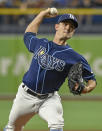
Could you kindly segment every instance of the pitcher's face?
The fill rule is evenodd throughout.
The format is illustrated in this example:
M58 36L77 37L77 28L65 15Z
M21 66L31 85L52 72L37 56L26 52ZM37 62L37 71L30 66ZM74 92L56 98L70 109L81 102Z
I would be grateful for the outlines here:
M61 39L70 39L73 35L75 31L75 27L72 21L68 20L69 21L65 21L58 23L60 24L56 24L56 26L55 29L56 27L56 32Z

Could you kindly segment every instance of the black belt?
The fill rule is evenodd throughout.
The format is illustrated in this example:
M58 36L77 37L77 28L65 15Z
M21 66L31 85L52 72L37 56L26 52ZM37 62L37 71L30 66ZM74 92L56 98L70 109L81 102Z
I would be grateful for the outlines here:
M29 89L27 89L26 93L27 91L27 93L36 97L40 99L46 99L47 98L49 94L41 94L41 95L34 92ZM24 88L26 85L23 84L22 87Z

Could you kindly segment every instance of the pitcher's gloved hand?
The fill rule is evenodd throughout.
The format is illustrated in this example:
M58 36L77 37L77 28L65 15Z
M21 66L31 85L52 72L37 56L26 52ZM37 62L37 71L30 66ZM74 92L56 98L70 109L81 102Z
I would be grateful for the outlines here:
M73 93L75 95L80 95L85 87L85 85L82 77L83 65L82 66L81 62L74 64L70 69L68 75L68 85L71 93ZM75 88L76 87L78 88Z

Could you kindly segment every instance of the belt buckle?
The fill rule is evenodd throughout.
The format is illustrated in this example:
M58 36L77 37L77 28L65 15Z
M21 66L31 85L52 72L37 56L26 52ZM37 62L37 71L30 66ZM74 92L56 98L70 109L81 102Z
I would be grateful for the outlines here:
M27 92L32 95L38 97L39 99L43 99L47 98L49 94L39 94L30 90L24 83L22 86L25 92Z
M37 95L39 99L44 99L48 97L48 94L44 94L46 95Z

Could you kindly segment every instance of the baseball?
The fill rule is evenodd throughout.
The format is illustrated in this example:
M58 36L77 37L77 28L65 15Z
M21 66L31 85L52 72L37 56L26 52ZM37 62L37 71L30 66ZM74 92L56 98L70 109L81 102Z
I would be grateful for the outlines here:
M56 8L51 8L50 10L50 14L53 15L57 14L58 12Z

